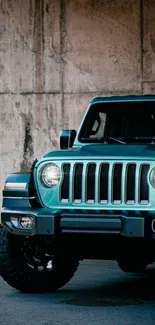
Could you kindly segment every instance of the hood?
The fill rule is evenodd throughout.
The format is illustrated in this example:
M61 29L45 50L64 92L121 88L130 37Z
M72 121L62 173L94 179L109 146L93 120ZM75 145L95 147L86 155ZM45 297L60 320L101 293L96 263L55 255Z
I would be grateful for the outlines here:
M45 155L41 160L57 159L66 160L70 159L77 160L85 159L90 160L97 158L98 159L114 159L118 160L123 159L123 160L127 159L146 160L155 160L155 145L132 145L126 144L128 145L120 144L122 145L96 144L86 145L80 148L76 148L68 150L53 151Z

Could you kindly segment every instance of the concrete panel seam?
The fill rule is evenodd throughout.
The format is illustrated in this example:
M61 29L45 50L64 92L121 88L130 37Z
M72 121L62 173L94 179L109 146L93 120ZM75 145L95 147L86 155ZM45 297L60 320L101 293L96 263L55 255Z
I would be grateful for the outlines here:
M95 91L91 90L93 91L68 91L60 92L62 91L44 92L36 92L38 93L30 92L23 92L19 93L7 92L0 92L0 96L8 96L6 95L12 96L10 95L17 96L15 95L24 96L29 96L46 95L70 95L87 94L97 95L99 94L103 96L107 95L112 96L114 96L114 92L112 91L103 90L103 92L101 91ZM130 89L130 90L125 91L121 91L117 90L115 91L115 95L119 95L124 94L128 95L131 94L141 94L141 90ZM145 83L153 83L153 81L151 82L142 82Z
M65 4L65 0L60 0L60 65L61 83L61 87L62 101L61 106L62 104L61 110L62 108L62 123L63 125L65 113L64 110L64 63L65 65L64 60L63 54L65 42L66 30L66 24L65 19L66 11Z
M142 94L144 90L143 87L143 80L144 64L143 58L144 48L144 1L142 0L140 0L140 32L141 48L141 86Z

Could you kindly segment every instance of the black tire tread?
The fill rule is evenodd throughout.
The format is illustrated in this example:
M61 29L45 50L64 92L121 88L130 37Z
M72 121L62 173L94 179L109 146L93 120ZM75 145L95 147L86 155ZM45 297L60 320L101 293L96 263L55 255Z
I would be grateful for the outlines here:
M70 281L77 269L80 261L76 258L72 258L72 260L67 260L68 264L64 265L65 261L60 263L59 267L51 272L38 272L33 269L27 265L24 261L12 257L10 247L12 244L12 240L16 239L16 235L13 235L7 232L4 228L0 228L0 274L4 281L8 283L12 287L18 290L27 293L52 292L56 291Z
M139 261L125 260L121 260L117 261L118 265L123 272L136 273L143 273L145 270L147 266L147 262L143 261Z

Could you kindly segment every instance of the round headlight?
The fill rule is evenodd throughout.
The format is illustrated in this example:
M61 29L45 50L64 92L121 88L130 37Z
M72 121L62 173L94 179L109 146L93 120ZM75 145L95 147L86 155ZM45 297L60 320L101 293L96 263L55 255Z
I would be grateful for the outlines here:
M153 188L155 188L155 168L153 168L150 174L150 182Z
M41 170L40 175L40 179L43 186L48 187L53 187L57 185L59 183L60 179L60 169L56 164L52 163L51 164L45 165Z

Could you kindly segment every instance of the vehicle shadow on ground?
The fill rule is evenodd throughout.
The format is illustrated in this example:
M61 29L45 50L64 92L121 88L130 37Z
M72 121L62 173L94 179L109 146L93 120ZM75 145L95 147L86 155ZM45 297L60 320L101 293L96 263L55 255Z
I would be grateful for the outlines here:
M114 279L107 280L104 282L101 282L95 286L95 284L89 288L81 288L73 290L65 290L65 294L69 296L69 294L80 297L86 297L86 296L94 298L124 298L122 299L128 298L141 299L147 301L155 301L155 269L148 269L142 274L136 274L122 273L122 278L117 279L114 275ZM62 295L64 294L64 292L61 288L57 294ZM104 281L104 277L103 280Z
M35 301L36 299L40 301L44 300L44 303L64 303L70 300L88 299L94 301L105 299L116 300L136 300L147 302L155 302L155 268L149 268L142 274L135 274L125 273L120 270L113 271L108 280L107 271L105 278L103 273L103 281L101 275L98 277L91 277L85 280L85 275L83 279L81 274L76 276L71 282L59 290L55 293L29 294L24 294L13 290L10 296L14 295L17 300L22 297L25 301L28 300Z

